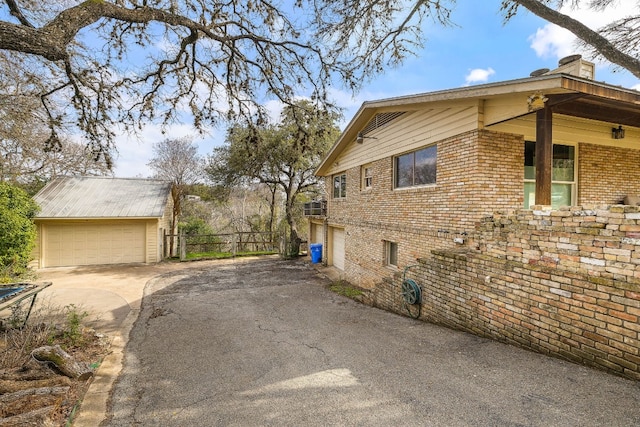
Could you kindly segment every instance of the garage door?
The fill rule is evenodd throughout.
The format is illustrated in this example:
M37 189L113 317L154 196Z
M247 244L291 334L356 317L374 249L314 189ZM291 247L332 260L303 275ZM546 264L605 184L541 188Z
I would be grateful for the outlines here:
M331 250L332 258L332 265L340 270L344 270L345 250L345 236L344 229L336 228L332 228L332 246Z
M324 243L324 239L323 224L321 223L313 223L312 221L311 226L311 242L309 243Z
M146 226L144 222L129 222L118 223L80 223L48 224L43 226L44 260L45 267L63 266L110 264L145 262L145 252Z

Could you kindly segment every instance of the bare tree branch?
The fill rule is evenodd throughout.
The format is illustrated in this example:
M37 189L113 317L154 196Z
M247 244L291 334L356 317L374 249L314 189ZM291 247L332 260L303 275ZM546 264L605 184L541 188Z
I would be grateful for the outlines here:
M22 11L15 0L6 0L6 3L9 8L11 15L17 18L22 25L29 27L34 27L24 15Z
M98 154L110 151L114 139L113 125L117 123L132 132L142 123L159 119L166 125L180 119L183 111L192 112L194 125L200 130L224 120L250 117L260 123L266 116L263 105L266 100L275 98L290 105L293 98L302 94L328 104L327 92L333 83L341 82L354 91L369 76L387 65L397 64L420 43L422 19L428 15L439 23L448 23L450 10L443 5L452 0L420 0L413 8L405 9L405 2L384 0L356 1L299 0L285 7L278 2L231 0L225 2L197 0L61 0L52 4L43 0L4 0L9 12L5 21L0 8L0 50L18 55L29 55L48 67L41 77L48 84L41 94L45 111L54 103L66 104L70 100L75 112L49 116L51 131L73 124L85 133ZM135 56L141 67L131 70L129 60Z
M548 6L546 1L534 0L505 0L502 5L503 9L507 11L507 18L514 15L517 10L517 6L522 6L538 16L550 22L567 29L584 42L593 47L597 53L612 63L620 66L628 70L637 77L640 78L640 60L636 57L625 53L625 38L619 38L615 44L605 37L608 34L612 34L611 28L607 31L601 34L591 29L585 25L567 15L561 13ZM607 7L611 2L611 0L595 0L590 2L590 6L597 9ZM557 7L560 8L566 2L558 0ZM572 0L572 5L576 7L580 2L576 0Z

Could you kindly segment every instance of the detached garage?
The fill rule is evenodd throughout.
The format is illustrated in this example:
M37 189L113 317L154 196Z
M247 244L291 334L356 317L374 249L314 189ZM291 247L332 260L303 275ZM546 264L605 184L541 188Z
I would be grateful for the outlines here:
M170 227L172 208L171 183L155 180L95 177L62 177L54 180L33 197L42 209L36 218L38 238L34 256L37 268L66 266L131 263L151 263L162 261L162 236Z

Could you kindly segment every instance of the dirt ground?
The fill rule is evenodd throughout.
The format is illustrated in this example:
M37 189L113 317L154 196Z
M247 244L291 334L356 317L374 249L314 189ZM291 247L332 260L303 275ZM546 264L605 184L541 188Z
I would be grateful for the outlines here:
M0 426L64 426L71 417L75 420L74 425L94 426L100 423L92 417L100 418L103 397L102 388L108 389L120 368L118 363L128 334L129 321L137 317L145 286L149 280L192 268L196 265L202 268L210 264L212 260L186 263L128 264L99 266L62 267L38 270L37 282L52 282L51 286L38 295L34 312L44 316L32 315L28 324L35 328L28 327L16 334L10 335L0 329ZM79 363L97 367L94 377L84 380L74 380L62 375L53 368L30 359L29 354L30 350L40 345L50 344L38 329L37 324L65 323L61 318L54 322L43 313L54 313L53 317L59 316L58 311L70 306L87 313L82 322L84 330L82 346L64 346L65 350ZM27 353L18 357L17 352Z
M24 331L5 331L0 336L0 360L2 368L0 372L0 426L65 426L72 417L92 381L93 375L88 379L73 379L63 374L50 363L42 363L28 356L19 358L13 366L6 366L8 361L18 359L14 354L21 349L15 349L16 345L30 345L15 337L16 333L22 336ZM83 331L82 345L65 350L76 362L93 370L109 351L108 339L92 330ZM35 337L38 333L32 333L31 338Z

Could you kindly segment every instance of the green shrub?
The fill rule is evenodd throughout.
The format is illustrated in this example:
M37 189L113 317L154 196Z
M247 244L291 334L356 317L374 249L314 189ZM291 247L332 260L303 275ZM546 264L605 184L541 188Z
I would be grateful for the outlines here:
M67 344L73 347L82 345L84 336L83 335L83 329L82 324L84 320L88 315L88 311L80 311L73 303L64 307L64 310L66 318L65 327L63 331L63 337Z
M36 234L36 228L33 220L39 209L37 205L24 190L4 182L0 182L0 282L9 282L26 273L31 254L35 244Z
M209 225L201 218L189 217L183 222L179 222L179 230L187 235L208 235L215 234L215 232L211 226Z

